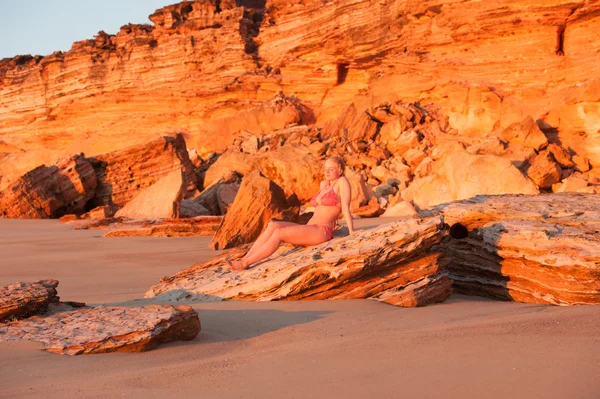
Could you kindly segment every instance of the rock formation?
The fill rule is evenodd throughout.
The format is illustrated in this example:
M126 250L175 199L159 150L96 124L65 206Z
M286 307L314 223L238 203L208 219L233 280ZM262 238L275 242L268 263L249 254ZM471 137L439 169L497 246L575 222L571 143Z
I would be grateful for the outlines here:
M529 1L464 3L459 2L391 0L387 1L321 0L216 1L201 0L164 7L150 16L152 25L125 25L113 36L100 31L95 38L74 43L70 51L42 57L22 55L0 61L0 135L2 160L0 190L40 164L53 164L58 158L83 151L88 157L142 143L168 131L185 131L188 144L202 156L223 151L243 128L257 135L299 124L334 122L344 107L348 109L346 124L362 127L360 137L353 131L346 138L374 138L387 121L384 112L364 114L371 107L400 100L438 105L447 118L448 129L466 137L480 137L492 133L498 136L509 126L531 116L545 133L554 135L567 148L590 161L592 166L600 166L598 126L600 53L595 38L600 22L597 1Z
M55 353L71 355L116 352L140 352L149 350L161 343L177 340L192 340L200 331L200 323L197 313L190 306L152 305L137 307L123 307L105 306L60 313L44 317L37 316L21 321L0 325L0 341L15 340L31 340L43 343L43 350Z
M59 282L55 280L40 280L32 283L18 282L0 287L0 322L4 322L13 319L28 317L35 314L39 314L46 311L50 303L55 303L59 301L56 288Z
M56 165L48 166L42 165L28 172L11 185L0 192L0 218L33 218L37 219L56 218L68 213L83 213L87 202L95 195L97 183L96 176L90 163L79 154L66 159L59 160Z
M187 184L181 170L176 170L159 179L156 183L155 183L141 192L116 213L115 217L144 218L178 218L180 211L180 203L185 193Z
M287 198L282 188L262 175L259 171L255 170L247 175L243 180L237 195L229 209L210 244L213 249L225 249L255 241L272 219L292 221L297 222L300 203L295 199Z
M220 216L203 216L190 219L183 219L149 220L139 225L139 220L135 220L130 223L110 223L110 231L103 237L120 237L131 236L154 237L173 237L196 236L213 236L216 232L221 223L223 218ZM79 224L78 228L83 229L84 225ZM87 224L88 229L93 227Z
M565 193L537 196L481 196L465 201L442 205L423 214L442 214L445 222L453 226L451 230L457 237L462 230L462 239L456 239L445 242L438 249L448 257L450 262L448 268L456 290L464 293L522 302L564 305L581 304L600 304L600 197L594 194Z
M119 207L123 207L141 192L172 172L177 170L181 172L186 184L191 185L194 189L196 180L194 172L194 168L189 159L185 141L182 135L178 134L174 137L164 137L153 140L143 145L134 146L121 150L99 155L90 159L98 177L98 185L94 199L88 206L92 207L103 205L115 205Z
M243 256L244 248L236 248L215 258L182 271L171 277L164 278L146 293L146 297L173 300L197 299L206 301L227 299L261 301L274 300L329 299L346 299L369 298L400 306L420 306L445 300L451 293L451 283L446 274L441 254L430 249L436 244L440 243L446 232L439 216L425 219L407 219L306 248L283 247L270 258L247 270L235 273L225 267L224 258L234 259Z

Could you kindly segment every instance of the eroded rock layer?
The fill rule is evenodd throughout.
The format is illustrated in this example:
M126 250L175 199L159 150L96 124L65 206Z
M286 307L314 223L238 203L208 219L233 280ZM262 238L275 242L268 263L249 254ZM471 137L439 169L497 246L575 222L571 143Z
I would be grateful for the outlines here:
M10 186L0 192L0 217L7 218L26 218L37 219L56 218L69 213L83 213L87 202L95 196L97 185L97 178L90 162L80 155L76 155L59 161L55 165L49 166L42 165L28 172Z
M599 195L566 193L536 196L477 197L471 200L440 206L437 210L443 215L446 222L454 225L450 232L461 232L460 224L465 227L463 231L465 238L451 240L438 247L450 260L448 268L456 290L465 293L530 303L543 303L561 305L586 304L600 304L600 199Z
M497 2L390 0L302 0L226 1L200 0L164 7L150 16L153 25L124 25L115 36L100 32L95 38L74 43L70 51L46 56L20 56L0 61L0 155L9 162L0 164L0 189L39 164L52 164L57 158L79 152L93 155L142 143L166 131L186 131L186 137L201 154L223 150L242 128L260 134L295 124L332 120L351 102L366 135L377 133L377 125L359 113L373 105L401 100L440 104L449 118L449 125L461 134L479 136L502 129L529 116L580 155L589 157L593 166L600 165L598 128L600 51L597 33L600 23L600 3L589 0L517 0Z
M370 298L401 306L419 306L444 300L451 294L451 284L444 269L444 262L439 252L431 251L432 246L439 243L446 233L439 217L422 219L408 219L388 224L350 236L336 239L316 246L292 249L288 246L280 249L274 256L245 271L233 272L225 267L224 257L233 259L241 257L245 249L239 248L165 278L146 293L146 297L158 297L171 300L183 300L191 298L208 301L229 299L258 301L281 300Z
M59 301L56 288L59 282L56 280L47 279L49 280L40 280L32 283L22 282L18 282L0 287L0 322L26 317L36 314L42 313L46 311L50 303L55 303Z
M189 159L185 141L180 133L173 137L168 136L153 140L143 145L129 147L125 149L89 158L97 174L98 184L95 197L88 206L91 208L102 205L113 205L121 208L143 191L154 184L162 178L177 170L181 171L188 184L194 185L196 180L194 173L194 168Z
M21 321L9 323L0 327L0 340L29 340L41 342L45 351L70 355L117 352L140 352L149 350L161 343L177 340L192 340L200 331L200 323L197 313L190 306L148 305L140 307L121 307L105 306L60 313L45 317L34 317Z

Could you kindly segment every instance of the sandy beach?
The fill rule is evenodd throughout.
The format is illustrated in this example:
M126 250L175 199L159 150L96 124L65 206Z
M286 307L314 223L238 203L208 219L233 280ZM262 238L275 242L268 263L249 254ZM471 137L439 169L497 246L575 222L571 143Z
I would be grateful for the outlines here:
M34 342L0 343L0 397L160 397L263 398L347 397L488 398L600 398L600 306L559 307L494 301L482 298L454 295L446 303L413 309L399 308L368 300L341 301L188 303L197 310L202 324L202 332L193 341L165 344L147 353L118 353L69 357L43 352ZM146 290L161 278L215 255L208 247L209 237L175 238L102 238L103 232L96 230L77 231L56 221L0 220L0 284L49 278L59 279L58 293L62 300L85 302L89 305L107 304L138 305L152 302L142 299ZM359 226L365 227L383 220L361 220Z

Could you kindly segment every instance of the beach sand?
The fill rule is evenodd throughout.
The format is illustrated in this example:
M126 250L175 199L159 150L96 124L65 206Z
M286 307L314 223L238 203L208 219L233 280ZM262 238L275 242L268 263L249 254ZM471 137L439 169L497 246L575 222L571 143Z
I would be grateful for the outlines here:
M64 398L105 397L302 398L372 397L391 398L600 398L600 306L559 307L494 301L482 298L454 295L444 303L410 310L368 300L278 302L256 303L249 302L189 303L198 311L203 330L193 341L164 344L147 353L117 353L69 357L40 351L41 345L33 342L0 342L0 397L59 397ZM209 237L163 238L102 238L104 232L96 230L77 231L56 221L0 220L0 284L49 278L59 279L58 293L62 300L85 302L89 305L105 304L138 305L152 302L142 299L147 289L160 279L215 255L208 247ZM359 227L382 223L386 219L360 220Z

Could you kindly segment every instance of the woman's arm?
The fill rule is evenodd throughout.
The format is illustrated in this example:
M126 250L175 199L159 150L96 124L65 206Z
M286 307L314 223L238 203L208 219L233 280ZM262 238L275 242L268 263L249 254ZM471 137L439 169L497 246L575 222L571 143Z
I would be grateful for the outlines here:
M351 193L351 188L349 182L346 177L341 177L339 183L339 188L341 203L342 211L351 235L354 231L354 228L352 216L350 211Z

